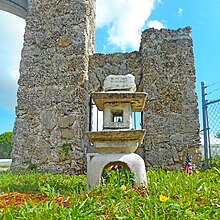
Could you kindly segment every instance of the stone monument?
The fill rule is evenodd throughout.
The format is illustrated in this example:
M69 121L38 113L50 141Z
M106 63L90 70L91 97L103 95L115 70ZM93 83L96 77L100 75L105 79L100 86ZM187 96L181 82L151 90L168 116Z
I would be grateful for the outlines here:
M193 162L200 162L199 145L200 141L197 96L195 92L195 71L192 39L190 35L191 31L189 27L172 30L163 29L159 30L151 29L145 30L142 35L139 51L128 53L100 54L94 54L95 18L95 0L32 0L30 1L23 1L28 3L26 19L26 24L20 69L19 86L17 96L16 119L13 131L12 170L26 170L34 164L38 170L60 173L80 173L86 171L86 153L95 151L94 147L89 144L85 134L89 129L90 117L95 112L90 112L89 104L90 94L94 92L99 92L103 90L105 78L109 75L124 75L131 74L135 76L136 92L146 92L148 96L147 104L142 113L143 119L143 127L147 131L143 143L136 151L144 160L147 167L162 166L174 168L180 168L185 158L186 151L184 146L188 145Z
M145 130L132 130L132 112L141 111L144 107L147 94L143 92L135 92L136 88L134 76L130 74L125 76L108 76L104 82L104 92L100 92L92 93L92 97L98 109L103 112L103 130L99 132L90 132L86 133L89 140L95 147L97 154L92 155L88 155L87 172L87 189L93 185L98 185L101 180L102 174L105 168L113 164L124 164L135 176L135 180L134 185L146 185L146 173L144 161L140 156L134 153L134 152L142 142L145 134Z

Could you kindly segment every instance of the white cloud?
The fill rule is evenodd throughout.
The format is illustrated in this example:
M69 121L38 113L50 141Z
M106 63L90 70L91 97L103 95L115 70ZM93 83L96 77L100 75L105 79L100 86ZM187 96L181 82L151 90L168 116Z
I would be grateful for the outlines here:
M12 111L14 111L14 108L16 104L16 100L17 84L11 77L5 77L7 76L7 72L6 74L3 74L3 78L1 75L0 92L1 90L0 97L0 108L6 109Z
M19 77L19 72L17 68L15 69L11 69L9 73L10 78L16 82L18 81Z
M178 14L181 18L182 17L183 9L180 7L178 10Z
M96 9L96 27L99 28L106 26L108 27L108 39L109 43L114 45L120 48L124 51L128 48L137 50L140 44L141 32L145 25L147 20L152 12L155 2L161 2L157 0L110 0L112 1L106 0L97 0Z
M23 43L23 38L25 23L26 22L22 19L6 12L0 11L0 27L1 31L0 38L0 71L1 69L0 76L0 107L5 109L14 110L16 103L17 81L19 77L19 66L21 54L21 51Z
M25 23L25 20L19 17L3 11L0 11L0 17L1 23L0 21L1 31L1 38L4 37L6 38L7 36L7 41L12 41L11 43L19 45L22 45L23 43L23 39Z
M160 22L156 20L153 20L148 22L148 27L151 28L160 29L165 28L165 25Z

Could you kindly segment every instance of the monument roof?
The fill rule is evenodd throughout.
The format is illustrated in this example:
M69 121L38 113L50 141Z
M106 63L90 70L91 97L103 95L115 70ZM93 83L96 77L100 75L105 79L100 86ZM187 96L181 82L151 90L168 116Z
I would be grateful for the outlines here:
M92 98L96 105L98 109L98 110L103 111L104 109L104 104L109 103L131 103L131 107L133 112L138 112L143 111L144 106L146 101L147 95L147 93L143 92L96 92L91 94Z

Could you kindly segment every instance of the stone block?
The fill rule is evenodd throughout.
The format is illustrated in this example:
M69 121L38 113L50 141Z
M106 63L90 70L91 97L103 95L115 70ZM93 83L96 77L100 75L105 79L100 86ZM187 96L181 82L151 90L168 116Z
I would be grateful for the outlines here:
M40 115L41 122L44 126L46 129L51 130L57 125L57 117L55 112L53 111L42 111Z
M104 82L103 90L106 92L109 91L128 91L135 92L136 90L135 77L131 74L129 74L124 76L122 75L111 75L107 76Z
M66 139L70 140L74 138L75 132L73 130L69 129L62 129L62 136L65 140Z
M67 128L71 127L72 124L73 126L74 118L73 116L64 116L66 117L61 117L58 124L60 128Z

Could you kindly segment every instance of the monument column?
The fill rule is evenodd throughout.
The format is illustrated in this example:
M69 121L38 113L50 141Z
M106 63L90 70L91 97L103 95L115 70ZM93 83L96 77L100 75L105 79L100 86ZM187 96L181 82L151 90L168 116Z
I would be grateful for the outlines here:
M85 146L84 135L87 126L87 104L88 100L87 87L88 56L93 54L94 48L95 20L95 0L33 0L29 2L29 12L26 19L26 25L20 70L19 87L17 97L16 120L13 132L12 170L25 170L32 167L42 170L53 172L79 173L84 171Z

